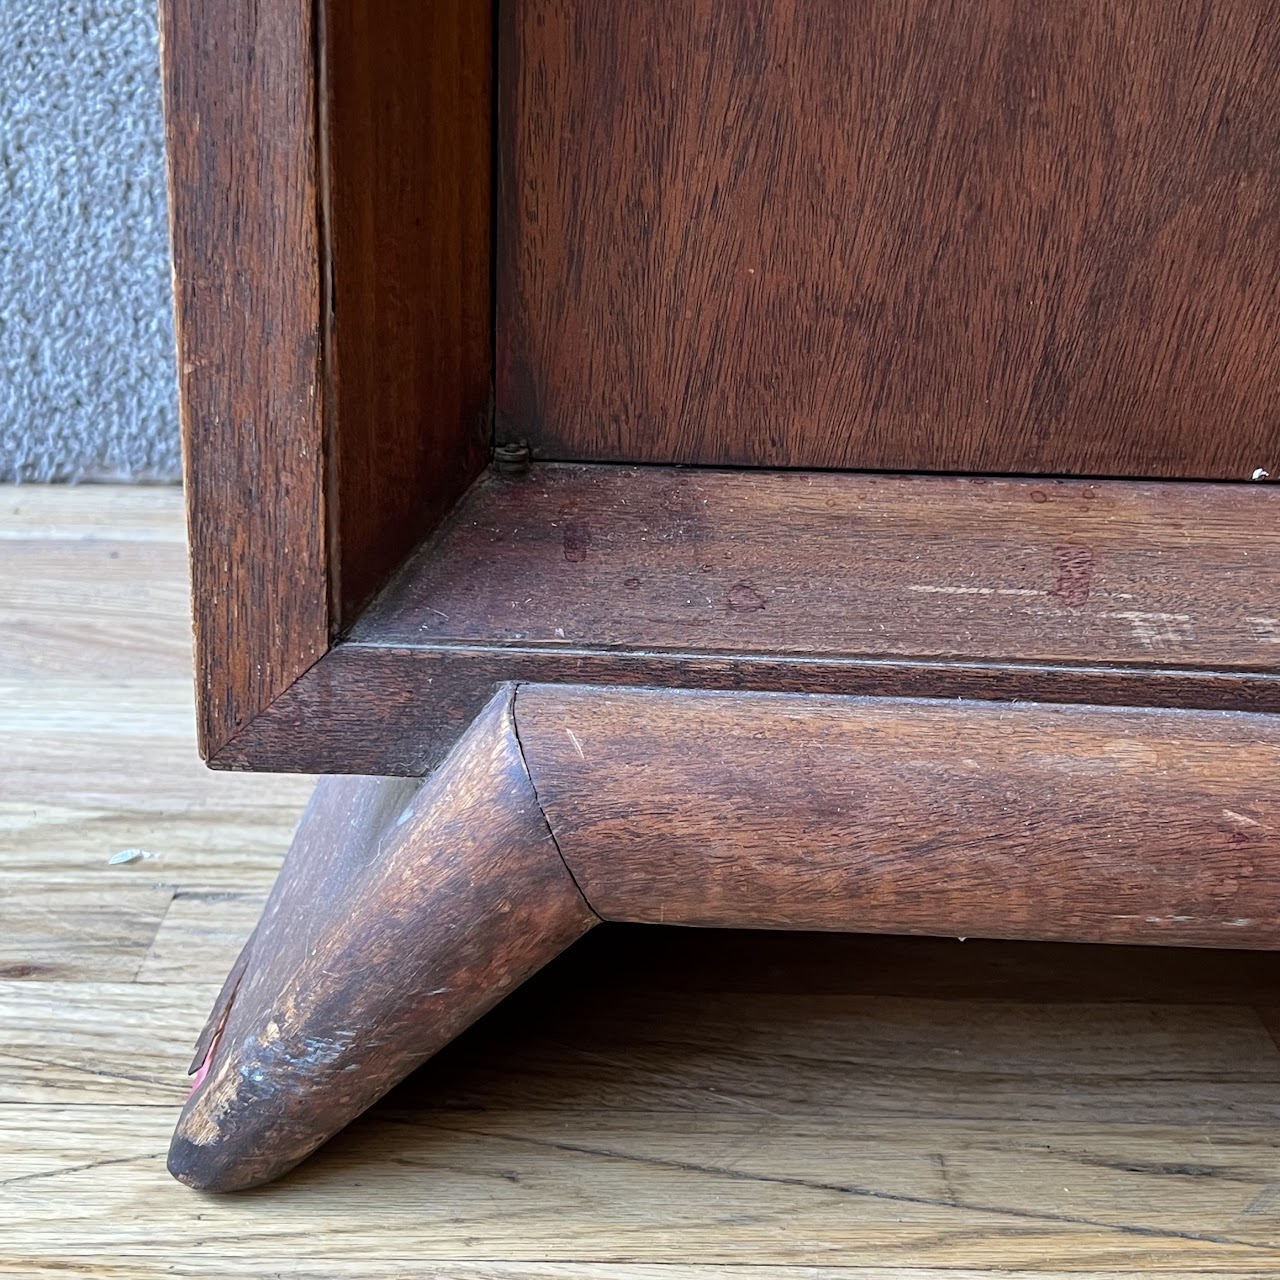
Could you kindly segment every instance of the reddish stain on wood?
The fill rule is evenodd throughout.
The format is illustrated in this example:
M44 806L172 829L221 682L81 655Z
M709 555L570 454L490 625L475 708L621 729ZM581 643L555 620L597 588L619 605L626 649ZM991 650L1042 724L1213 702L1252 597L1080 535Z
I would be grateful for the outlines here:
M736 612L754 612L765 609L765 600L761 595L751 584L744 582L738 582L733 585L728 593L727 602L729 608Z
M581 563L585 561L591 545L591 537L589 525L583 520L571 520L564 525L562 539L564 560L571 563Z
M1090 547L1082 545L1064 545L1054 548L1053 556L1057 575L1056 583L1051 595L1069 607L1079 608L1088 603L1093 576L1094 564L1093 552Z

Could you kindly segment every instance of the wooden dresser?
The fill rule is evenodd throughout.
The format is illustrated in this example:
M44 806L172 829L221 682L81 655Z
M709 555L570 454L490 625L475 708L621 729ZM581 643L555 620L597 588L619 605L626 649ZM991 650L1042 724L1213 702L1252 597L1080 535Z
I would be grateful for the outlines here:
M1280 487L1280 260L1280 23L1269 0L1088 0L1058 5L970 0L165 0L162 4L176 283L203 750L213 768L324 772L265 914L209 1018L170 1158L175 1177L203 1189L245 1188L286 1171L598 920L1257 947L1280 943Z

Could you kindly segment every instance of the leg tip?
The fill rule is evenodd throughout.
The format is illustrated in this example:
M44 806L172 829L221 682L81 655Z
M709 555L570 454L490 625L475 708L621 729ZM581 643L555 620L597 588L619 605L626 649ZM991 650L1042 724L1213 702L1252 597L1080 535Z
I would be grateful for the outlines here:
M168 1171L178 1182L197 1190L211 1191L219 1189L217 1185L218 1177L217 1172L209 1169L209 1163L202 1148L176 1132L172 1138L167 1160Z
M245 1162L234 1157L219 1144L205 1145L198 1144L185 1137L179 1129L172 1138L167 1160L168 1172L180 1183L195 1190L212 1193L224 1193L245 1190L269 1181L283 1171L273 1169L263 1172L257 1166L247 1167Z

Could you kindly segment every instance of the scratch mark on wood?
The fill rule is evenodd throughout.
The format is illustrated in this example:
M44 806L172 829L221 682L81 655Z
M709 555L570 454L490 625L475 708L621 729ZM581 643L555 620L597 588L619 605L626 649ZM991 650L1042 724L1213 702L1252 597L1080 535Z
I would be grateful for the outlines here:
M1251 629L1255 640L1261 643L1274 644L1280 644L1280 618L1259 616L1247 616L1245 621Z
M1000 588L973 586L914 584L907 587L910 591L920 593L930 593L952 595L967 595L1027 597L1043 596L1047 593L1041 589L1023 588Z
M1195 637L1190 614L1134 611L1118 611L1105 616L1130 622L1132 636L1145 648L1153 649L1168 645L1179 645L1194 642Z

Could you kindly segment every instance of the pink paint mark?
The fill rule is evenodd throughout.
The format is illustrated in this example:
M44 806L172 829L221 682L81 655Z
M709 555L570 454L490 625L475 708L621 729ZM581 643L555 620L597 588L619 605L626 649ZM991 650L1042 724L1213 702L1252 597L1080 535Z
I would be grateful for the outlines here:
M217 1047L220 1035L215 1035L212 1039L208 1050L202 1063L194 1074L191 1088L188 1094L188 1100L194 1095L204 1082L209 1072L214 1054Z

